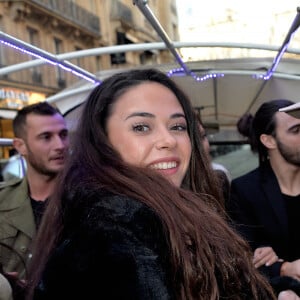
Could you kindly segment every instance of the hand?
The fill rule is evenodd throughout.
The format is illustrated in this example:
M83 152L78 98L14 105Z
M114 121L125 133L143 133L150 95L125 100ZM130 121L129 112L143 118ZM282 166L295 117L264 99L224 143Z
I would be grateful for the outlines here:
M284 262L281 267L280 274L282 276L289 276L294 278L295 279L300 280L300 259L290 262Z
M260 247L256 249L255 248L254 254L253 261L255 268L258 268L264 265L267 266L269 266L278 261L279 259L272 247Z
M5 273L2 273L2 274L8 281L12 289L13 293L13 295L18 295L17 299L25 299L25 293L27 284L25 280L23 278L22 280L18 279L18 273L16 272L9 272Z
M284 290L286 291L282 291L278 294L278 298L276 299L281 300L287 299L294 300L299 300L300 298L294 291L290 290Z

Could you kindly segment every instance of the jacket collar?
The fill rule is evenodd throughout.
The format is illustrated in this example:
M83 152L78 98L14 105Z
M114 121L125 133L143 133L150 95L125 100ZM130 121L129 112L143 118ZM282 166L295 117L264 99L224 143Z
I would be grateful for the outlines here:
M28 182L26 177L22 178L24 179L18 179L14 181L12 181L9 185L13 191L14 192L9 193L9 201L7 201L3 202L1 206L5 209L9 210L17 208L21 206L22 206L24 201L27 201L27 198L29 198L29 193Z
M10 198L9 201L5 201L5 205L1 208L6 210L6 212L4 215L6 222L16 228L30 237L31 237L35 234L36 228L34 217L31 205L31 201L28 192L28 185L26 176L19 185L14 186L17 190L10 194Z

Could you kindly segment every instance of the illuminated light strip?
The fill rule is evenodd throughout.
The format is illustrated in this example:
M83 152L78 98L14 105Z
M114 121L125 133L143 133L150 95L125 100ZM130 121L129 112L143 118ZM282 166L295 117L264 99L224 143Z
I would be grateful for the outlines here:
M193 72L190 71L179 55L179 53L175 51L174 46L168 37L155 17L154 17L152 12L147 5L148 0L134 0L133 2L137 5L154 28L159 34L182 68L168 71L169 76L180 73L180 75L189 75L193 77L197 81L205 81L212 78L224 77L224 74L219 73L208 74L201 77L196 76ZM297 14L285 39L269 70L263 75L253 75L254 78L268 80L272 77L283 55L286 51L291 40L294 34L300 25L300 7L297 7Z
M256 78L262 78L265 80L269 80L275 71L283 55L286 51L295 33L299 27L300 25L300 7L297 7L297 13L289 30L283 42L282 46L281 46L277 55L274 59L272 65L265 75L256 75Z
M8 42L3 40L0 40L0 44L1 43L14 49L18 50L22 52L36 57L44 60L53 65L55 65L57 64L52 61L46 58L41 56L41 55L36 54L25 49Z
M103 47L81 50L74 51L66 53L57 54L56 57L61 60L67 60L90 56L98 56L124 52L135 51L160 50L164 50L168 47L162 42L157 42L153 43L146 43L123 45L119 45ZM178 48L199 47L214 47L229 48L252 49L271 51L277 51L281 48L278 46L273 46L262 44L238 43L210 42L206 43L200 42L174 42L174 47ZM45 61L41 59L37 59L29 61L23 62L8 66L0 68L0 76L26 69L34 67L45 64ZM288 48L285 53L300 54L300 50L293 48Z
M215 73L207 74L201 77L197 76L195 73L191 72L190 73L189 75L191 76L197 81L203 82L204 81L215 78L224 77L224 74L222 73ZM175 75L186 76L186 73L184 69L182 68L177 68L179 69L174 69L170 70L167 74L170 78L171 77Z
M90 73L70 63L70 62L58 59L56 56L49 53L43 50L26 43L0 31L0 43L22 52L41 59L52 65L54 65L65 70L66 71L70 72L76 76L82 78L95 84L102 83L97 77Z
M284 45L281 49L281 50L275 58L271 67L267 72L266 74L258 75L254 75L254 78L268 80L272 77L281 59L287 48L289 44L289 41L288 43Z
M0 40L0 44L1 43L12 48L41 59L47 62L52 65L57 66L61 68L66 71L70 72L77 76L82 78L95 84L96 83L102 83L99 79L92 75L92 78L73 69L70 65L70 67L65 65L66 61L61 62L61 61L57 62L56 59L54 60L34 52L32 50L28 50L13 43L2 40ZM215 73L213 74L208 74L204 76L200 77L196 75L192 72L190 70L189 75L192 77L197 81L201 82L209 79L221 77L224 77L224 74ZM181 68L177 69L171 70L166 74L170 77L174 75L175 74L180 74L184 73L186 76L186 70L182 69L184 68ZM1 37L1 33L0 31L0 35Z
M191 71L183 61L179 53L175 47L174 44L169 37L151 10L148 5L148 0L133 0L133 4L137 6L141 11L145 17L150 23L155 30L164 42L167 47L173 55L178 63L181 67L179 72L184 73L187 75L191 76L195 80L199 82L200 81L201 82L210 79L224 76L224 74L208 74L202 77L199 77ZM174 73L170 70L168 74Z
M72 63L70 67L65 65L70 63L65 61L61 61L55 58L46 58L44 52L43 55L39 54L32 50L29 50L23 47L19 46L14 43L9 42L4 40L0 40L0 43L9 46L22 52L36 57L41 59L55 66L57 66L61 68L66 71L70 72L77 76L82 78L95 84L101 83L101 81L93 75L89 76L86 75L76 70L72 67ZM189 75L195 79L196 81L200 81L201 82L209 79L221 77L224 77L224 74L208 74L204 76L200 77L194 74L193 72L189 71ZM186 75L188 74L184 68L182 68L178 69L170 70L167 75L170 77L174 75L174 74L183 73ZM21 43L26 45L26 43L19 41ZM2 33L0 31L0 38ZM36 48L34 47L30 46L32 47L30 48ZM83 69L82 71L86 73Z

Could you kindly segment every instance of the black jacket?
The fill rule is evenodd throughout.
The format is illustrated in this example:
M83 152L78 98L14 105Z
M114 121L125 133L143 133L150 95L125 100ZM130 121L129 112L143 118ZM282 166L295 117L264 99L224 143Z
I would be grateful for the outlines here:
M285 203L276 177L269 163L265 164L250 172L232 181L231 186L230 198L226 205L227 212L233 221L235 227L250 244L253 250L261 246L271 246L279 257L285 260L290 259L288 251L288 223ZM280 275L280 268L282 263L275 263L270 267L266 267L264 271L271 277Z
M169 280L172 276L169 266L169 254L168 241L164 233L163 227L159 218L151 209L141 203L127 197L94 193L78 196L73 199L74 207L68 211L65 217L66 225L62 241L57 248L48 263L42 279L36 290L34 299L65 299L132 299L173 299L173 290L170 286Z

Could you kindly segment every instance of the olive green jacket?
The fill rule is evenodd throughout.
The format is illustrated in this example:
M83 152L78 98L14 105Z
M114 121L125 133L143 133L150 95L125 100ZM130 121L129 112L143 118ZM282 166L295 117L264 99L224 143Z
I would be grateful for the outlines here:
M25 268L24 263L27 265L31 256L30 245L36 232L36 227L29 194L26 177L23 179L15 179L8 182L1 183L0 188L0 263L3 264L4 271L9 272L18 272L20 278L25 278ZM1 245L2 242L15 250L13 251ZM16 252L20 255L17 255L13 252Z

